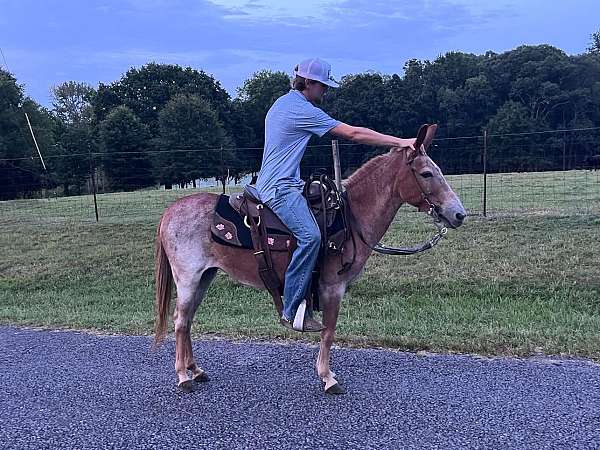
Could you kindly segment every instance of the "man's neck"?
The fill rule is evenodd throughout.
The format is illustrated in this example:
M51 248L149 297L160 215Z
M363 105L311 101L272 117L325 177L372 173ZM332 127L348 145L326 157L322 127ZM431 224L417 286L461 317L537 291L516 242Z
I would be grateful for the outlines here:
M311 101L307 95L306 91L303 91L295 90L299 93L309 102L314 106L319 106L316 103Z

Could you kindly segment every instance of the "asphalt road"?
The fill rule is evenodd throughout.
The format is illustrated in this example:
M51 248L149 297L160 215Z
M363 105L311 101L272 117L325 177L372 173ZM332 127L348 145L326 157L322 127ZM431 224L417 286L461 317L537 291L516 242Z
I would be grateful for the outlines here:
M191 395L179 392L175 385L173 340L156 352L150 352L150 337L103 336L74 332L40 331L0 326L0 449L105 449L109 448L278 449L455 449L600 449L600 365L581 360L485 358L440 355L420 356L409 353L380 350L334 349L333 367L348 392L345 396L326 396L313 368L318 348L300 344L237 343L224 340L196 341L193 348L212 381L199 385Z

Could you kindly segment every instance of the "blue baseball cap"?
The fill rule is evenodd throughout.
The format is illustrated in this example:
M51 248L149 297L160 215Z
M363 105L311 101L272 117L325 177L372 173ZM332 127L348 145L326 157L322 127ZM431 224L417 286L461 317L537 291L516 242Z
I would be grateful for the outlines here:
M296 66L293 75L320 82L328 86L336 88L339 87L339 83L331 76L331 65L325 61L318 58L312 58L303 61Z

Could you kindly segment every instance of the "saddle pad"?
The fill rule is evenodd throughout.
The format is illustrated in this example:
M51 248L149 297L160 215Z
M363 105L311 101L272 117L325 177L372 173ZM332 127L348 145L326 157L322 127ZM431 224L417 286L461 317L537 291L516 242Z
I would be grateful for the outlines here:
M229 196L221 194L217 203L211 227L211 233L215 242L224 245L247 249L254 249L250 230L244 223L244 219L236 210L232 208L229 202ZM287 250L289 239L282 240L288 236L275 229L266 228L269 236L273 236L277 235L282 237L281 241L275 240L273 250Z

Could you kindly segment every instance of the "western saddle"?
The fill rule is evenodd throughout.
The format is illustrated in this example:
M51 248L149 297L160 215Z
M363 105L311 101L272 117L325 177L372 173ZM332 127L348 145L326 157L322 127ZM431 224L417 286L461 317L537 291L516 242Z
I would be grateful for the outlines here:
M274 267L271 252L288 252L287 266L296 247L296 239L292 233L274 213L260 200L256 187L246 184L243 193L229 197L222 194L216 208L211 229L213 240L219 244L252 249L256 258L260 277L272 297L279 317L281 317L283 306L282 300L284 281L280 279ZM319 310L318 297L318 279L323 259L326 255L343 255L344 245L350 235L346 214L345 195L340 193L331 179L326 175L313 175L306 181L303 193L321 231L321 246L317 264L313 273L311 288L306 298L308 311ZM352 263L346 263L342 262L342 272L349 269Z

